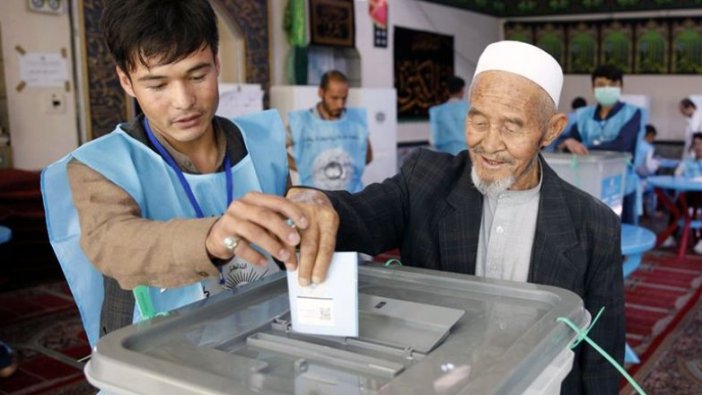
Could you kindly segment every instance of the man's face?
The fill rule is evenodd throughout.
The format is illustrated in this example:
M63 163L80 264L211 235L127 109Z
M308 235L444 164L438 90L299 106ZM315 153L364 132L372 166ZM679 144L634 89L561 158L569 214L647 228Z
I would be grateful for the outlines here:
M327 115L331 116L333 118L338 118L341 116L347 102L349 88L348 83L340 81L332 80L328 84L327 89L320 88L318 93L321 100L322 106Z
M544 126L540 115L542 99L545 94L536 84L516 74L498 71L488 71L478 75L470 94L471 107L466 120L466 133L469 152L477 177L485 184L500 183L512 177L515 182L506 188L516 190L532 188L538 181L539 169L536 165L538 151L548 144L559 135L565 124L565 114L559 114L553 117L548 127Z
M695 109L692 107L687 107L683 105L680 105L679 108L680 111L683 116L689 118L694 114Z
M698 138L694 138L696 139L693 139L692 147L694 152L697 159L702 159L702 139Z
M121 85L128 94L136 99L148 120L153 131L161 135L178 150L184 152L190 146L212 130L212 119L217 108L219 99L217 79L219 72L219 62L208 46L175 63L161 65L158 58L147 59L148 67L136 61L136 67L127 74L117 67L117 71Z

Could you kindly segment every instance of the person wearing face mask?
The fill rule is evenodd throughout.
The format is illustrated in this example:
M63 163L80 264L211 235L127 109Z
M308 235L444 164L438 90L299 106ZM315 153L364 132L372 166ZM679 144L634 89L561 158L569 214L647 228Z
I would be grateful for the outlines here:
M643 113L641 108L624 102L620 100L623 83L623 75L619 69L611 65L603 65L596 68L591 77L594 94L597 104L581 108L576 113L576 121L566 132L566 138L560 143L558 148L579 155L587 155L590 150L599 150L614 151L630 153L635 162L637 143L639 136L643 136L644 125L642 121ZM635 193L638 179L632 167L627 174L627 181L621 219L623 223L635 223Z

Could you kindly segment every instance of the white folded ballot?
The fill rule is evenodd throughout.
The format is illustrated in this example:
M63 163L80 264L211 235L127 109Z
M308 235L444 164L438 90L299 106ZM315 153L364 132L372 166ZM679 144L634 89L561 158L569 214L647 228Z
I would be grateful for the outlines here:
M288 272L287 280L292 321L292 329L297 332L311 334L337 336L358 336L358 254L354 252L339 252L334 254L326 279L323 283L304 287L300 286L298 280L298 271Z

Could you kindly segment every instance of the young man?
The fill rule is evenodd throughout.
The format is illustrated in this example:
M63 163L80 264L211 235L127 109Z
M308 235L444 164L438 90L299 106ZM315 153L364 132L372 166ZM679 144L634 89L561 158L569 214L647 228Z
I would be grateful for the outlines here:
M694 154L692 151L692 139L693 133L702 132L702 111L698 111L696 104L689 98L685 98L680 101L679 107L680 113L686 118L685 141L682 159L690 158L694 158Z
M318 94L321 100L314 108L290 112L288 116L290 134L287 144L292 151L288 158L290 168L299 172L300 184L330 190L345 190L353 192L360 191L363 186L361 178L366 164L372 162L372 151L369 139L366 112L363 108L346 108L349 86L348 78L339 71L333 70L325 73L321 79Z
M118 125L113 132L81 147L44 170L42 184L50 238L81 312L89 340L93 346L98 337L141 318L130 293L125 291L144 284L157 311L168 311L228 288L249 282L279 270L274 257L294 269L296 262L293 247L301 241L298 230L307 227L305 208L282 199L288 177L282 123L274 111L247 116L234 122L214 116L218 103L218 34L215 14L207 0L128 0L106 2L101 26L122 86L144 112L132 122ZM318 279L324 279L326 264L313 268Z
M461 77L453 76L448 81L447 86L449 93L449 98L445 103L429 108L431 138L433 146L439 151L449 153L454 155L462 151L467 149L465 137L465 122L469 107L468 103L465 99L465 82Z
M540 48L520 42L504 41L489 45L479 59L470 91L471 108L466 123L468 150L453 157L423 149L404 164L400 173L380 184L370 185L357 194L291 188L288 197L297 201L317 201L329 211L338 213L340 222L336 248L375 254L395 248L400 248L403 264L499 279L551 285L571 290L580 296L593 317L604 306L604 313L588 335L619 362L623 362L625 339L620 223L616 215L603 203L560 179L538 153L558 136L567 122L566 115L556 112L563 79L562 71L556 60ZM617 394L619 379L617 371L590 346L581 344L575 351L573 366L561 387L561 394ZM315 227L325 222L313 219L310 226Z
M636 162L636 151L638 139L643 137L644 124L642 108L620 101L623 84L623 76L621 71L614 66L604 65L596 68L591 77L593 90L597 104L579 109L576 113L577 117L576 123L567 131L566 137L559 147L579 155L585 155L591 150L601 150L625 152L631 154L633 161ZM627 182L621 219L623 223L635 223L635 192L638 181L634 168L630 168L627 174Z

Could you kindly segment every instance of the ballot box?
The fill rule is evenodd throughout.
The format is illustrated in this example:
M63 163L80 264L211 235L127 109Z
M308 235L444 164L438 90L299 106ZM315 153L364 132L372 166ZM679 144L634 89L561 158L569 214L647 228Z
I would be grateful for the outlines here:
M580 189L584 190L596 198L602 201L621 216L626 184L627 168L631 160L631 155L627 153L607 151L590 151L588 155L579 155L563 153L542 153L546 161L561 178Z
M364 265L359 268L359 337L336 337L300 334L291 330L285 271L247 286L197 303L156 318L118 330L99 340L84 371L90 383L112 394L482 394L559 394L561 382L571 369L573 354L569 347L576 334L556 318L565 316L581 327L587 326L591 320L579 297L572 292L549 286L482 279L472 276L410 268Z

